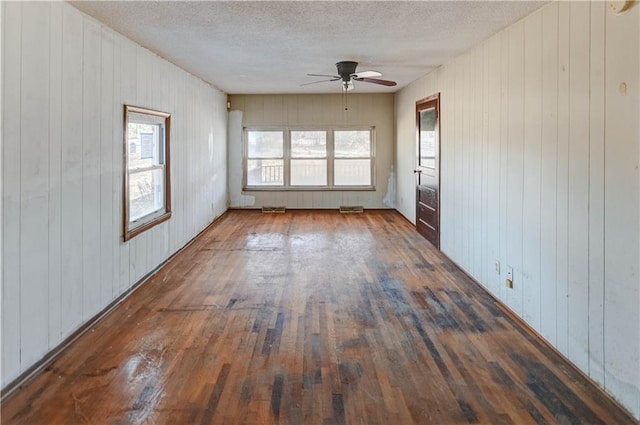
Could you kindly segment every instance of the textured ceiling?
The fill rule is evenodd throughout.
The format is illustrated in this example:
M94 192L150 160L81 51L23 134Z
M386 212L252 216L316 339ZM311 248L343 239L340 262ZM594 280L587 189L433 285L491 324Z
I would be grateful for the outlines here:
M394 92L542 6L544 2L520 1L390 1L313 1L288 1L284 2L256 1L159 2L151 1L80 1L71 3L77 8L175 64L230 94L289 93L340 93L340 82L330 82L301 87L305 83L317 80L306 73L335 74L335 63L342 60L359 61L358 71L375 70L384 74L382 78L396 81L399 86L391 87L356 82L356 92Z

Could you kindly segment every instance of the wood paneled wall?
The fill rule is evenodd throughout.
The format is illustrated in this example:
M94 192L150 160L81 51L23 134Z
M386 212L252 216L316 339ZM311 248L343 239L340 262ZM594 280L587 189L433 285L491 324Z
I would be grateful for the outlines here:
M3 387L41 358L79 327L175 252L226 210L227 191L226 148L226 95L100 24L63 2L2 2L3 125L2 220L2 383ZM172 218L126 243L122 242L122 207L123 107L125 103L162 110L172 114L171 164Z
M341 94L329 95L230 95L231 109L243 112L243 126L282 126L297 127L308 126L312 128L320 126L334 126L375 127L376 141L375 152L376 158L375 191L255 191L243 192L255 198L231 195L232 200L250 199L255 202L250 205L230 205L235 207L285 206L289 208L337 208L342 205L361 205L367 208L385 208L382 201L387 192L387 186L390 170L393 163L394 99L393 94L364 94L350 93L347 98L348 110L344 110L343 98ZM229 164L229 180L242 179L242 164ZM229 146L231 158L242 158L242 154L233 156L231 150L242 152L242 145L233 144ZM230 133L242 130L229 128ZM238 137L232 137L231 140L243 140Z
M640 418L640 350L639 145L639 6L620 16L609 13L604 2L559 2L546 6L399 92L396 97L398 194L398 208L408 219L415 221L415 101L441 91L442 165L441 186L442 218L442 250L541 334L548 341ZM514 289L505 288L507 265L514 268ZM496 259L501 263L500 274L494 269Z

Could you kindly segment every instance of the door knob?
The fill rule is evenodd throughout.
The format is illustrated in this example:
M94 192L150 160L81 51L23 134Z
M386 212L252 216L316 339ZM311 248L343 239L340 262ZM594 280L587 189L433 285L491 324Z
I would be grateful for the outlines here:
M421 171L417 169L412 171L415 173L420 173Z

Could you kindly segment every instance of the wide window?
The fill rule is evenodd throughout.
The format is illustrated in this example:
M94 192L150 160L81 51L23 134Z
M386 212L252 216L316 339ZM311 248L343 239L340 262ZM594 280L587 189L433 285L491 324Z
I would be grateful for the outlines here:
M332 128L318 129L297 128L293 129L245 129L245 177L244 186L247 190L374 190L374 132L372 128L360 129L336 129Z
M169 155L169 143L170 115L166 113L125 105L125 143L124 150L125 154L124 175L124 240L127 240L159 223L170 218L171 214L170 202Z

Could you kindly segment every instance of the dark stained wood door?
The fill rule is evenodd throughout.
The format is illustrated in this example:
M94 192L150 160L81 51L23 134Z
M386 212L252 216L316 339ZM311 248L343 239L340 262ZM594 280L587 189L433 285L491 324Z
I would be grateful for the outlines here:
M418 231L438 249L440 245L440 231L439 192L440 168L439 154L440 142L439 109L439 94L437 94L416 102L417 139L417 150L418 156L417 167L414 171L417 177L416 196L416 226Z

